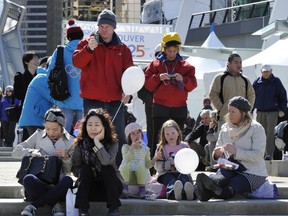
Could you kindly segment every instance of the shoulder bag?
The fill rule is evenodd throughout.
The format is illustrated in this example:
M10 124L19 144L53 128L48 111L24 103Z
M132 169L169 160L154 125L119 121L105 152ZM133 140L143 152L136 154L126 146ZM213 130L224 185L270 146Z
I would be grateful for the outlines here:
M32 174L36 176L42 181L45 183L50 184L54 184L54 185L58 183L61 170L62 166L62 160L57 157L59 156L49 156L45 155L47 156L36 157L38 156L24 156L22 160L21 166L16 176L19 179L18 182L23 185L23 178L28 174Z

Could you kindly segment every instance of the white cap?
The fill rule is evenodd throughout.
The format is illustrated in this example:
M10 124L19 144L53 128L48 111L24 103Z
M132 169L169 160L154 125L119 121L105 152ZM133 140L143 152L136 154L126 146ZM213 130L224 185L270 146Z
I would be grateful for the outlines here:
M155 47L154 52L156 53L161 52L162 46L161 48L161 43L160 43Z
M263 64L261 68L261 71L272 71L271 65L267 64Z

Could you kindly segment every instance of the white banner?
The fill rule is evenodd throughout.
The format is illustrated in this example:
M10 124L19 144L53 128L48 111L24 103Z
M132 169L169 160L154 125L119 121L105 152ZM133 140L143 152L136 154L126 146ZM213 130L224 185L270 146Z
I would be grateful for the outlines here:
M154 56L154 50L157 45L161 42L162 35L167 32L171 31L171 25L147 24L138 24L130 23L132 24L122 23L117 23L116 33L117 33L121 41L129 47L132 53L133 61L149 61L153 60ZM81 26L84 33L84 38L90 36L93 31L97 31L98 27L97 22L85 21L76 21L77 25ZM67 21L63 21L63 35L62 40L64 45L67 41L66 36L66 29Z

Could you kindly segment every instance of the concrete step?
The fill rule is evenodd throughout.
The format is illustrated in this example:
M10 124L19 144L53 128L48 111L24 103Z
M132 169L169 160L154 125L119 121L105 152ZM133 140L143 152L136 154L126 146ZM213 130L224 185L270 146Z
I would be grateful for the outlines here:
M126 200L122 200L122 206L120 210L121 215L287 215L288 209L288 200L232 200L228 201L218 200L212 200L208 202L190 201L182 201L160 200L149 201L145 200L129 199ZM10 215L8 216L18 215L21 211L28 203L23 201L22 199L0 199L0 215ZM89 211L91 215L104 215L107 214L106 203L100 202L101 203L91 202ZM46 206L37 210L37 216L51 215L51 207Z
M23 198L22 194L21 193L22 185L21 185L17 183L8 183L2 184L0 182L0 198ZM271 181L276 184L280 195L280 199L287 199L288 201L288 186L284 180L287 180L287 178L283 179L283 182L281 182L281 178L277 178L277 182L275 181ZM243 199L243 197L240 197L240 199Z
M16 159L12 157L12 153L13 149L12 147L0 147L0 162L6 162L17 161L21 161L21 159Z

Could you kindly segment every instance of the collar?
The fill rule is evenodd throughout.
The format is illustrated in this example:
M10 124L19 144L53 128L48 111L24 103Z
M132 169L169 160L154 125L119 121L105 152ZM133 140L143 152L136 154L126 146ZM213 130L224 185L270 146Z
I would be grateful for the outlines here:
M116 33L114 31L112 38L113 39L109 42L108 43L104 42L104 41L101 37L99 34L99 44L103 44L108 47L109 46L118 46L122 45L122 43L120 39Z
M166 60L167 60L167 57L165 53L163 52L161 53L159 53L157 57L156 58L156 59L161 61ZM183 57L179 55L181 54L177 53L175 60L183 60Z

